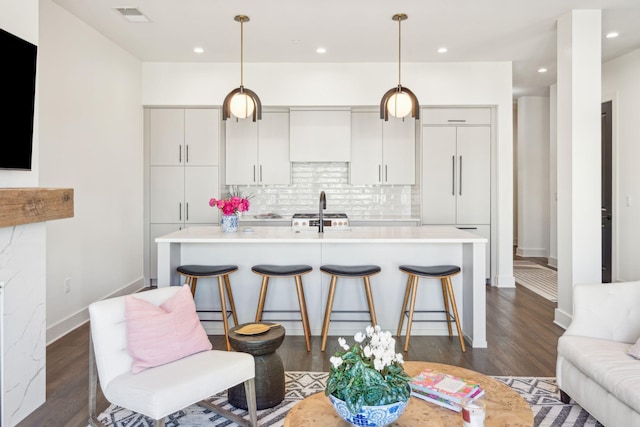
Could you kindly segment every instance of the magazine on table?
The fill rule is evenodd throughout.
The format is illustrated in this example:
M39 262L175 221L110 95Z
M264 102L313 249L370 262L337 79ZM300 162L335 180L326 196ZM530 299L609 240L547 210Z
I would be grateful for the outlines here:
M464 398L477 398L484 395L484 391L479 384L472 382L456 376L431 370L432 369L425 369L417 375L411 380L410 385L412 392L420 392L423 394L440 397L448 402L459 405Z

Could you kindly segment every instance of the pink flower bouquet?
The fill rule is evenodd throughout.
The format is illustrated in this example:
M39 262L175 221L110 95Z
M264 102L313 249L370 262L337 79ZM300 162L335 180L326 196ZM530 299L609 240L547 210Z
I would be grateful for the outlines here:
M211 198L208 204L212 207L216 207L220 209L224 215L233 215L239 212L245 212L249 210L249 200L246 198L242 198L237 196L233 196L226 199L219 199Z

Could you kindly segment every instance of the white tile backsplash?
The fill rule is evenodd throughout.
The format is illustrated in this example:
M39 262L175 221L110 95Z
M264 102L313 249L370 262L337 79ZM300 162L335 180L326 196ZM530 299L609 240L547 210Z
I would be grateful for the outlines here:
M320 192L325 190L327 202L327 212L343 212L354 218L395 218L412 217L416 218L420 216L419 193L417 186L405 185L349 185L349 164L340 162L321 163L311 162L293 162L291 170L291 185L237 186L238 190L245 194L253 194L250 203L250 214L277 213L281 215L289 215L302 212L317 212Z

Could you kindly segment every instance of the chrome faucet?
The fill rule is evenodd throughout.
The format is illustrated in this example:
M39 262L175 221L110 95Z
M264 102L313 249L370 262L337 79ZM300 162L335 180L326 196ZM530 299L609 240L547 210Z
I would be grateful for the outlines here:
M323 210L326 209L326 196L324 191L321 191L319 201L319 220L318 231L319 233L323 233L324 229L323 218Z

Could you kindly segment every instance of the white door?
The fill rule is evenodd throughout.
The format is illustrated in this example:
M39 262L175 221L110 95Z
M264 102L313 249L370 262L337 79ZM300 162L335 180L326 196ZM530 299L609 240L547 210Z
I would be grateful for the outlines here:
M350 184L381 184L383 177L382 150L382 121L379 117L379 112L357 112L353 111L351 117L351 147Z
M184 166L152 166L150 169L150 223L180 223L184 222Z
M219 148L219 127L220 115L218 109L187 109L185 112L185 164L189 166L207 165L214 166L220 165L218 156Z
M193 166L185 168L185 224L212 224L218 222L219 209L210 206L209 202L211 198L219 198L218 166Z
M257 165L258 155L257 147L258 141L258 127L257 123L247 119L243 120L235 120L231 118L225 121L226 133L226 173L226 185L251 185L257 183L258 163Z
M457 134L457 214L457 224L490 224L491 186L490 180L491 172L491 158L490 154L491 140L490 127L457 127Z
M456 127L441 127L423 126L422 131L422 224L456 224Z
M382 155L383 161L383 184L411 185L415 184L415 121L411 119L404 120L396 119L391 119L383 124L382 131L383 139Z
M185 155L184 148L184 109L149 109L150 165L157 165L166 166L183 164Z
M257 179L259 184L290 184L291 181L289 153L289 112L263 112L263 118L258 124L258 161Z

